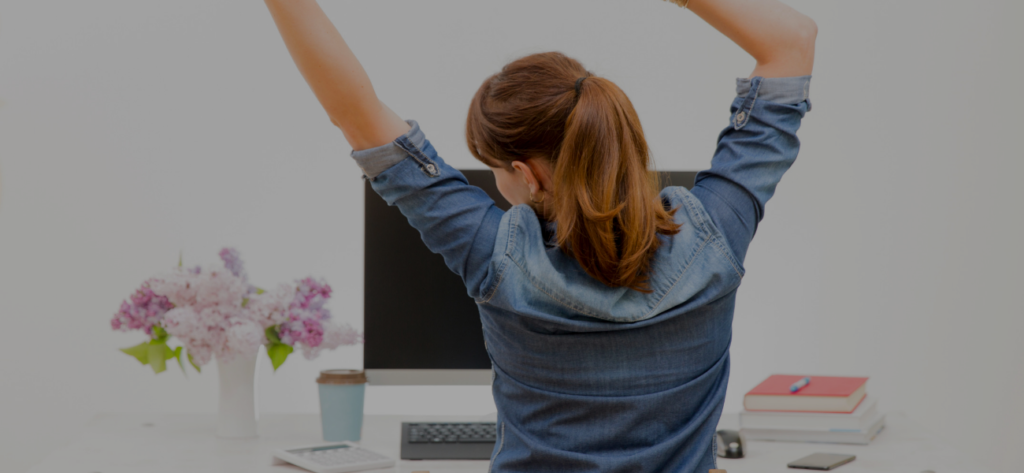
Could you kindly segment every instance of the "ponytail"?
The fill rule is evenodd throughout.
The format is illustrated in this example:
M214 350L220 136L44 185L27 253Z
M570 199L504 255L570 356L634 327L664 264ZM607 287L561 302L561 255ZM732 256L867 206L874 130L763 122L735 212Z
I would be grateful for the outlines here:
M680 226L673 221L674 210L666 210L658 197L657 175L649 170L649 153L639 119L627 96L612 81L590 75L578 62L555 51L528 56L510 63L483 84L472 101L467 122L467 141L473 156L490 166L522 159L526 156L548 156L553 166L553 219L557 224L557 242L561 249L574 257L588 274L609 286L649 292L650 263L660 243L658 236L676 234Z

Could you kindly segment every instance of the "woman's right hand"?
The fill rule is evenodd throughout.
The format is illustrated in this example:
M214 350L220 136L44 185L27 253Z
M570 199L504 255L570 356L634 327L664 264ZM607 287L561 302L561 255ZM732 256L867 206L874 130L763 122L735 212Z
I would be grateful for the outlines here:
M817 25L813 20L777 0L689 0L687 8L725 35L756 59L757 65L750 77L786 77L810 75L813 65Z
M340 129L354 150L368 149L387 144L410 130L409 125L378 99L367 74L345 41L315 0L264 0L291 56L296 65L334 125Z

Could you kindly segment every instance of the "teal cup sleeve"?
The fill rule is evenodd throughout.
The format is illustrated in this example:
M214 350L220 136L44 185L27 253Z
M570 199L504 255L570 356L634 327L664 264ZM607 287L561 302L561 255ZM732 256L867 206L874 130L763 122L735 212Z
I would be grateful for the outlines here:
M323 435L324 441L336 442L341 441L359 441L361 437L365 388L365 384L318 384Z

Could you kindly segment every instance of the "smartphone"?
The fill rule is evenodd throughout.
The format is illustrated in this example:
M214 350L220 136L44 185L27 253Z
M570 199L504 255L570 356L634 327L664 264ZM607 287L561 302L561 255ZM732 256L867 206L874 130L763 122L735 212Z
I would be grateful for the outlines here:
M853 455L828 453L816 453L791 462L787 466L791 468L819 470L830 470L850 462L857 458Z

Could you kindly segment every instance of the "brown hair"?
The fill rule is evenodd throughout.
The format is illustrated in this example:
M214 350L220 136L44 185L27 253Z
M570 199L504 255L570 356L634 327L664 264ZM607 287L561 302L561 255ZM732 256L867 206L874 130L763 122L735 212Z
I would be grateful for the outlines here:
M625 287L649 293L650 262L660 243L658 234L669 235L677 233L680 226L673 221L675 209L666 210L658 197L657 174L649 171L649 153L639 119L629 99L614 83L604 78L593 76L577 61L557 52L545 52L517 59L483 82L471 102L466 127L467 143L473 156L491 167L509 167L510 163L532 157L546 158L554 165L552 219L557 223L557 242L562 250L575 257L588 274L611 287ZM579 77L586 77L579 85L580 92L577 97L576 86Z

